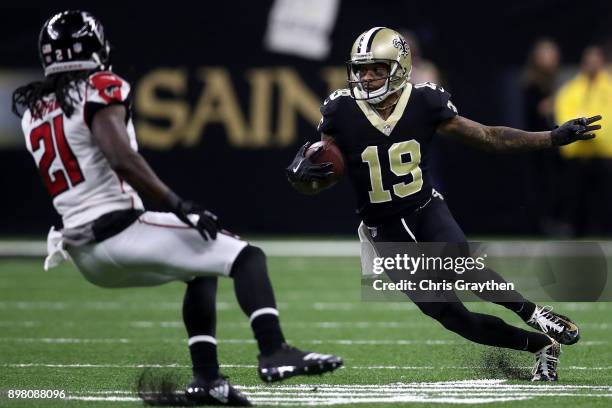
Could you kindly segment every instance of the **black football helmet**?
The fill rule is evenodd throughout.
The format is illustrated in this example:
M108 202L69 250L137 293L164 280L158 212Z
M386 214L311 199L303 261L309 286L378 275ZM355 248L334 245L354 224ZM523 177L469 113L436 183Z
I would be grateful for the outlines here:
M104 70L110 69L110 44L105 38L103 27L99 20L89 13L84 11L67 10L56 14L44 23L39 36L39 53L45 76L62 72L84 70L93 70L97 69Z

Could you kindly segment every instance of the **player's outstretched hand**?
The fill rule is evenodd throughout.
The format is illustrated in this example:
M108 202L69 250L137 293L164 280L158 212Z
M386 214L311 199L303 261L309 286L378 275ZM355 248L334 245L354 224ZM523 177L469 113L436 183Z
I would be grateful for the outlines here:
M331 170L333 163L326 163L316 164L311 161L324 150L322 145L307 157L306 152L311 143L307 142L300 148L292 162L285 170L289 180L293 182L308 182L318 180L323 180L332 175L333 173Z
M602 119L602 115L598 115L588 118L583 117L571 120L556 128L551 131L551 141L553 146L560 146L569 144L579 140L586 140L594 138L596 136L591 132L601 128L601 125L592 125L593 123Z
M192 202L183 200L175 194L171 192L168 196L166 203L170 209L182 222L198 231L204 240L216 239L218 230L220 229L218 218L215 214L207 210Z

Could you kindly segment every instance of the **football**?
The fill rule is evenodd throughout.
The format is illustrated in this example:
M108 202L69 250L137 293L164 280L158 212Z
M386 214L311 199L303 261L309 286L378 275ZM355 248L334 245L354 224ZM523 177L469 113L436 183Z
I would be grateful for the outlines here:
M319 164L331 162L333 165L331 169L333 173L328 179L320 181L317 180L304 183L293 183L294 186L300 193L310 195L316 194L336 184L340 178L344 175L345 165L343 156L339 149L333 141L320 141L313 144L306 150L305 155L306 157L310 157L319 147L323 147L322 151L317 156L312 159L313 163Z
M305 153L305 157L310 157L319 147L323 147L322 151L317 156L311 160L314 163L318 164L330 162L334 164L331 170L334 174L330 177L336 182L344 175L345 165L343 156L339 149L334 142L328 141L318 141L310 146Z

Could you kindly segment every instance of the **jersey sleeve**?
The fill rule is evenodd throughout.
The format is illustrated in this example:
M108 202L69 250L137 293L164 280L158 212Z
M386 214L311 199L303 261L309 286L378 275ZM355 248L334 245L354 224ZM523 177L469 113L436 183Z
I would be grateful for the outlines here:
M322 116L317 128L318 131L327 135L334 135L338 133L338 110L342 98L346 97L350 97L350 91L346 89L339 89L334 92L325 100L320 109Z
M422 88L423 90L428 107L428 112L430 113L432 121L436 124L448 119L452 118L458 114L457 109L451 100L451 94L445 90L440 86L430 82L415 85L415 88Z
M91 127L93 118L98 111L105 107L117 104L124 105L127 110L126 123L129 119L131 114L131 100L130 87L129 83L117 75L111 72L98 72L91 75L88 79L84 110L84 116L88 127Z

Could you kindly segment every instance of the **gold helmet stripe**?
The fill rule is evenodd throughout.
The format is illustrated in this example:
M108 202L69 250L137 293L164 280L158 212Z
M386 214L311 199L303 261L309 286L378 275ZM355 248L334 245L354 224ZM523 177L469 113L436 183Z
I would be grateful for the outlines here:
M377 32L385 28L386 27L374 27L365 33L363 39L360 43L361 47L358 53L363 54L369 52L374 38Z

